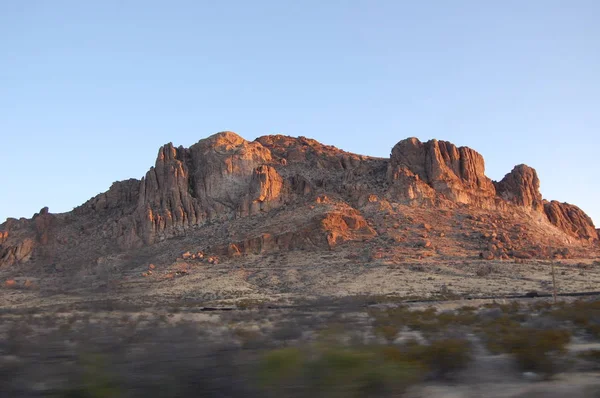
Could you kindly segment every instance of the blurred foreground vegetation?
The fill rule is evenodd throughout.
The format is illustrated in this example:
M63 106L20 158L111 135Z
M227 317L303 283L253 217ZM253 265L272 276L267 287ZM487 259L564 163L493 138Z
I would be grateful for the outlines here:
M568 348L572 342L597 342L600 338L600 301L579 301L554 305L541 300L526 305L515 302L487 304L478 308L466 307L442 311L431 308L413 309L393 299L324 300L295 308L271 309L259 302L244 302L234 311L199 313L190 306L144 309L99 306L96 311L64 308L51 312L4 310L0 315L0 396L5 397L249 397L385 397L399 396L423 383L469 383L469 374L481 356L508 357L514 366L512 377L528 372L541 380L552 378L556 373L600 368L599 349L573 353Z

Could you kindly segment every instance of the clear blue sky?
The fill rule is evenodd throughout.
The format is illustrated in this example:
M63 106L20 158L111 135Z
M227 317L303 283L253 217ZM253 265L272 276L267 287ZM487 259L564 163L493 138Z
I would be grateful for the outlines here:
M387 157L393 145L404 137L437 138L472 147L485 155L488 176L498 180L516 164L526 163L539 171L544 197L578 204L600 225L600 0L407 1L397 0L149 1L34 1L0 0L0 119L1 151L0 218L30 216L45 205L53 212L64 212L107 189L113 181L142 176L155 161L158 147L166 142L187 146L217 131L232 130L250 140L265 134L305 135L352 152Z

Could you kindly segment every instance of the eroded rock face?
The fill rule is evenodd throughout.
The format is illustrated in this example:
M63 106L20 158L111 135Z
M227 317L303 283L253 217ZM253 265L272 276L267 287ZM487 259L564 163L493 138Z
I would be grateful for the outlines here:
M481 206L491 206L494 202L495 188L491 180L484 175L485 170L483 157L475 151L466 147L457 147L449 142L433 140L423 143L416 138L409 138L399 142L392 150L388 175L390 182L394 183L400 179L404 181L413 175L447 198L457 203L474 204ZM421 188L417 189L413 188L413 192L427 191ZM416 183L411 185L416 187Z
M97 212L101 212L105 210L114 209L121 209L129 207L136 204L138 199L140 185L140 181L136 179L127 180L113 183L109 190L91 199L81 207L85 208L78 211L82 211L85 209L90 209Z
M136 211L136 227L144 243L151 244L158 239L183 234L188 229L204 223L208 220L226 219L238 216L246 216L256 213L267 200L275 199L282 188L283 183L274 169L265 166L272 161L270 151L257 142L249 142L232 132L222 132L200 141L188 149L181 147L175 148L171 143L160 148L156 163L141 181L139 198Z
M365 189L357 179L350 178L355 174L359 175L368 172L364 157L341 151L334 147L323 145L314 140L281 136L266 136L250 142L231 132L223 132L204 139L187 149L168 144L160 148L156 163L139 183L139 196L131 225L121 240L123 247L150 244L173 236L185 234L186 230L208 222L248 216L275 209L286 203L295 202L300 198L309 197L317 189L339 191L342 195ZM119 192L112 196L127 197L136 189L135 183L131 183L132 187L124 194ZM336 170L346 176L340 181L328 172ZM316 174L309 171L314 168L322 171ZM105 203L101 198L99 204Z
M31 257L33 253L35 247L35 243L33 239L30 238L26 238L22 240L17 242L13 245L0 245L0 267L5 266L9 266L20 263L28 261Z
M598 234L591 218L580 209L577 206L566 203L561 203L557 201L545 201L543 205L545 214L546 214L550 222L571 236L582 239L593 240L598 240Z
M535 169L523 164L514 167L512 171L505 176L502 180L495 184L497 193L503 200L513 203L519 206L529 207L536 211L542 211L544 206L541 193L539 191L540 182Z
M398 166L394 167L390 167L388 171L388 177L390 181L390 188L388 189L387 196L392 200L398 200L407 201L411 203L416 203L420 204L427 203L431 204L435 201L436 194L435 190L429 185L421 179L419 175L414 173L406 167Z
M246 215L255 214L260 211L270 211L280 206L283 202L282 194L284 189L284 180L274 167L263 165L255 169L250 184L250 190L247 201L242 204L241 213Z
M10 219L0 227L0 267L13 265L28 262L33 255L35 250L53 243L55 239L54 232L56 221L55 216L49 213L49 209L44 207L30 219Z

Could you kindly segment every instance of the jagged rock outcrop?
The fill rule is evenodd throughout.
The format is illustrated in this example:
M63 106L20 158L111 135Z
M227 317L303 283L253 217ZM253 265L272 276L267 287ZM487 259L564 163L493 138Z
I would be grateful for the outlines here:
M53 231L56 223L56 217L49 213L49 208L45 207L40 212L33 215L32 219L8 219L5 223L0 226L0 267L4 266L8 266L29 261L37 248L45 246L53 242L55 238Z
M566 203L561 203L557 201L544 201L543 206L544 210L550 222L566 233L576 238L590 240L598 240L598 233L590 217L586 214L577 206Z
M176 148L170 143L160 148L156 163L141 181L139 198L136 211L136 227L144 243L149 244L161 239L183 234L188 229L211 220L227 219L238 216L247 216L262 210L266 199L273 199L281 191L283 182L274 169L267 166L272 160L270 151L257 142L248 142L233 132L222 132L200 141L188 149L182 147Z
M414 173L406 167L398 166L394 167L390 165L388 172L388 177L390 181L390 188L388 189L387 196L392 200L398 200L421 204L433 204L436 197L436 193L434 189L421 179L419 175Z
M366 157L342 151L333 146L328 145L324 145L313 139L302 137L297 138L280 135L258 137L256 141L260 143L266 148L270 150L274 158L278 159L278 162L287 165L300 164L304 165L309 164L313 167L320 169L337 170L344 170L358 167Z
M23 262L27 262L31 257L33 253L35 246L35 241L29 237L24 239L16 242L15 245L0 245L0 267L5 266L9 266Z
M284 188L284 180L273 166L262 165L255 169L250 184L250 191L246 201L243 202L241 212L243 214L255 214L260 211L269 211L278 207L283 203L282 192Z
M416 138L409 138L399 142L392 150L388 172L388 177L391 183L400 180L402 186L408 177L417 176L419 180L425 183L448 199L457 203L474 204L481 206L491 206L494 202L495 188L491 180L484 175L485 169L483 157L475 151L466 147L458 147L446 141L430 140L424 144ZM420 188L415 189L419 184L415 182L410 184L413 188L411 196L417 196L426 189ZM430 192L425 192L426 196L430 196Z
M130 207L133 205L137 204L140 185L140 180L134 179L129 179L127 180L113 183L107 192L101 194L91 199L78 209L76 211L80 212L87 208L97 212L101 212L105 210L118 209L122 209Z
M523 164L514 167L512 171L506 175L503 179L495 184L497 194L504 200L520 206L531 208L536 211L542 211L544 206L541 193L539 192L540 182L535 169Z

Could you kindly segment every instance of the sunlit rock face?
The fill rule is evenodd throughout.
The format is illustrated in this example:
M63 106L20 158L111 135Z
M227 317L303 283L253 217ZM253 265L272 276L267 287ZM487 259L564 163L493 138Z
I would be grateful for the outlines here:
M539 190L540 184L536 171L527 165L522 164L514 167L512 171L506 175L503 179L495 184L497 193L502 199L520 206L529 207L536 211L543 211L543 203L542 196Z
M388 174L391 183L401 180L400 186L407 184L411 187L406 195L412 199L421 196L429 198L432 194L429 190L419 185L419 181L428 185L437 193L454 202L468 204L473 204L484 207L494 206L495 200L495 188L491 180L484 175L485 169L483 157L475 151L466 147L458 147L446 141L430 140L424 144L416 138L409 138L399 142L392 150Z
M577 206L566 203L561 203L557 201L544 201L543 208L550 222L566 233L574 237L593 241L598 239L598 233L590 217L579 208Z

